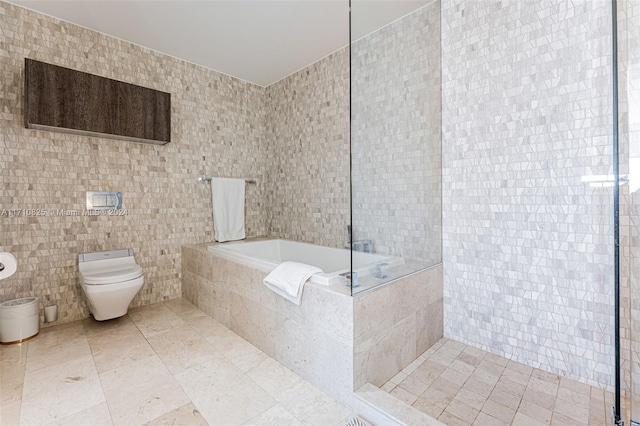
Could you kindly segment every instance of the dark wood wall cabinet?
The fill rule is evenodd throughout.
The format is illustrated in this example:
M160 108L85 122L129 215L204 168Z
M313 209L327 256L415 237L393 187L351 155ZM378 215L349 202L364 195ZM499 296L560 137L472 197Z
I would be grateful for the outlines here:
M25 58L25 124L27 128L102 137L163 145L171 141L171 94L98 76Z

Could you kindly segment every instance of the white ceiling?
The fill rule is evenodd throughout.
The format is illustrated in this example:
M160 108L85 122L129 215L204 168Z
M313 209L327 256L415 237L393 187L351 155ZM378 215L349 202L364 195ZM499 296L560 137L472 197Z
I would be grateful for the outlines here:
M146 0L104 1L88 0L52 0L46 1L10 0L16 4L180 58L262 86L267 86L343 47L348 44L348 0L254 0L198 1L178 0L168 1ZM355 0L352 7L353 19L353 39L357 39L393 21L430 2L430 0Z

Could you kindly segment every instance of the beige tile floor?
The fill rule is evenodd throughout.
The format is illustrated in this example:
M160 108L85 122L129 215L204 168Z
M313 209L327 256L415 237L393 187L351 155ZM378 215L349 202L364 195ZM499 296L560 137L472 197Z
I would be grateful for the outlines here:
M343 425L353 416L349 410L184 300L175 300L131 309L128 315L119 319L101 323L90 319L43 329L36 338L22 345L0 346L0 424L5 425L23 424L30 425L171 425Z
M497 356L452 340L442 339L413 363L385 384L382 389L447 425L516 425L527 426L550 425L592 425L603 426L610 423L608 412L614 398L611 393Z

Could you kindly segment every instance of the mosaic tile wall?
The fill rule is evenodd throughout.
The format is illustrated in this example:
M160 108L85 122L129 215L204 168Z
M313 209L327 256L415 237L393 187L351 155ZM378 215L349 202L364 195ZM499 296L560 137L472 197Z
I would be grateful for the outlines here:
M445 336L524 363L596 385L612 387L613 379L613 243L612 192L610 188L592 188L580 182L583 175L605 175L611 172L611 17L609 3L600 1L560 2L494 2L444 1L442 10L443 74L443 230Z
M63 209L83 213L85 190L121 190L127 215L120 217L49 216L32 217L12 213L1 217L0 249L14 252L21 265L17 275L1 283L0 301L34 294L41 297L42 305L58 304L62 323L88 315L77 281L77 253L133 246L138 261L145 269L146 284L132 305L140 305L180 295L179 261L181 244L213 241L209 185L196 182L198 174L256 178L259 184L247 186L247 236L269 235L342 248L348 242L349 204L349 146L348 49L343 49L265 89L126 42L5 3L0 3L4 24L2 48L3 90L0 98L3 108L2 148L11 155L3 156L2 209ZM24 56L172 93L172 142L165 147L23 129L21 108L22 72Z
M349 61L348 50L343 49L266 88L266 97L269 108L267 115L267 143L270 168L268 177L270 186L273 190L269 202L269 222L272 236L334 247L348 247L349 201Z
M439 1L434 3L358 41L354 47L353 81L354 103L354 213L354 239L373 238L376 251L405 256L432 264L441 261L440 84ZM270 199L270 229L274 236L336 247L348 247L349 201L349 51L343 49L267 88L267 129L271 169L269 173L270 184L274 190ZM403 200L402 208L398 208L398 199ZM394 98L396 91L404 94ZM422 111L417 117L414 111Z
M246 224L249 237L268 233L266 209L266 171L264 135L264 89L186 62L0 1L0 164L2 179L0 185L0 208L5 213L0 218L0 251L10 251L18 258L19 270L13 277L0 282L0 301L23 296L40 296L41 306L57 304L59 308L59 323L85 317L87 310L77 282L77 254L84 252L132 247L144 271L145 285L132 304L145 304L180 296L180 249L182 244L213 241L210 187L195 180L202 174L226 177L256 178L258 183L247 187ZM172 93L172 143L159 146L24 129L22 117L23 64L26 57ZM35 216L28 212L19 213L11 209L62 209L80 212L85 208L85 190L122 190L125 215L118 217L61 216L57 215Z
M440 1L436 1L356 42L352 48L352 88L353 222L354 240L371 239L377 252L400 256L424 262L429 265L441 262L442 201L441 126ZM358 13L357 2L353 8L353 13Z

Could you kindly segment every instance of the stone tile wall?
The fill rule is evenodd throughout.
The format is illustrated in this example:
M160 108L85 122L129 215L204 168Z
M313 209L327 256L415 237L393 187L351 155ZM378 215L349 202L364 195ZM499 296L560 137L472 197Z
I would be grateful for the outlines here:
M435 1L401 19L355 42L352 47L352 198L352 209L354 240L371 239L376 251L412 259L431 266L442 261L442 209L441 100L440 1ZM351 12L357 14L359 9L356 2Z
M611 188L592 188L582 183L581 176L606 175L612 172L611 10L609 2L595 1L564 2L546 1L526 1L480 2L455 0L442 2L443 108L443 204L444 313L445 336L524 363L591 384L610 388L613 383L614 350L613 331L613 224Z
M440 5L437 1L354 43L352 52L353 134L353 213L354 239L371 238L377 251L433 264L441 261L440 42ZM348 247L349 198L349 50L343 49L267 88L267 123L270 163L273 167L269 173L270 185L274 188L270 202L270 229L274 236L336 247Z
M180 249L183 244L213 240L210 185L196 182L201 174L228 177L255 178L259 184L247 186L246 224L249 237L268 233L266 170L264 135L265 109L264 89L184 61L4 2L0 3L0 210L0 251L12 251L19 263L18 273L0 283L0 301L23 296L38 296L43 306L58 304L59 323L82 318L88 314L77 280L77 257L78 253L133 247L137 261L144 269L145 285L133 302L134 306L181 296ZM172 93L172 143L160 146L24 129L22 115L23 69L26 57ZM86 190L122 191L125 216L31 216L11 209L61 209L81 212L85 207Z
M300 71L266 88L266 101L269 106L266 128L270 169L268 174L269 184L272 190L269 200L269 223L272 236L340 248L348 247L349 199L349 49L342 49Z
M0 3L4 39L0 56L3 82L0 101L3 108L1 133L3 178L0 199L3 209L61 209L82 212L85 190L121 190L127 215L120 217L49 216L4 215L1 219L0 249L15 253L21 266L17 275L1 283L0 300L33 295L41 297L42 305L58 304L61 323L88 315L77 280L77 253L133 246L145 274L145 286L132 305L140 305L180 295L180 245L213 240L209 185L196 182L197 175L256 178L259 184L247 186L247 232L249 236L269 235L342 248L348 242L349 199L349 52L345 48L265 89L162 54L7 3ZM24 56L172 93L172 142L164 147L25 129L22 122L22 72ZM423 15L404 19L393 28L410 25L414 44L420 33L415 27L427 19ZM435 239L429 250L438 246Z

